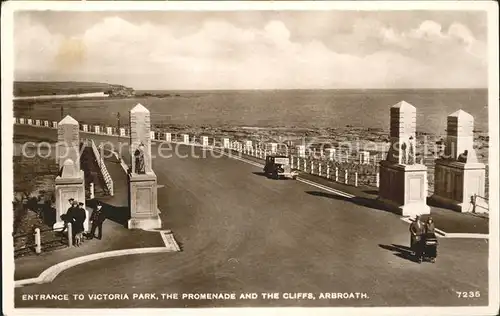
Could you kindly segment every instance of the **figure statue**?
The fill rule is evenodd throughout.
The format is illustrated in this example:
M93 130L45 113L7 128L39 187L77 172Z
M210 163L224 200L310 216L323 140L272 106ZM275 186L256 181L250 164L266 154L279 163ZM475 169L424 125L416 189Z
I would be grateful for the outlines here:
M405 164L407 163L406 148L407 148L406 143L403 143L401 146L401 164Z
M144 145L141 143L134 153L135 159L135 173L140 174L145 174L145 170L144 151Z
M460 162L467 163L468 154L468 150L465 150L464 152L459 155L458 154L457 161Z
M414 138L412 137L410 137L409 149L408 156L408 164L410 165L414 165L415 163L415 155L414 146L412 142L410 141Z

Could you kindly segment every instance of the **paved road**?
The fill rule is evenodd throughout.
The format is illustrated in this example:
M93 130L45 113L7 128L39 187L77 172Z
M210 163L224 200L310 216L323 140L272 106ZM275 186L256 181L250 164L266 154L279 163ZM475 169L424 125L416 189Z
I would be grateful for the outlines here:
M408 227L397 215L381 210L371 209L296 181L277 181L261 176L259 168L228 158L175 158L154 158L153 167L163 188L158 189L159 205L164 226L173 230L184 251L180 253L126 257L100 261L82 265L62 273L53 283L16 289L16 306L106 307L309 306L399 306L487 304L488 274L488 243L484 240L440 239L440 255L436 264L415 264L405 256L404 246L408 244ZM51 301L37 302L20 300L20 294L27 293L114 293L153 292L158 293L247 292L314 293L317 300L151 300ZM368 300L319 300L319 293L346 292L367 292ZM459 299L454 291L480 291L481 298ZM180 153L187 154L192 147L180 146ZM199 155L202 149L198 148L194 151Z

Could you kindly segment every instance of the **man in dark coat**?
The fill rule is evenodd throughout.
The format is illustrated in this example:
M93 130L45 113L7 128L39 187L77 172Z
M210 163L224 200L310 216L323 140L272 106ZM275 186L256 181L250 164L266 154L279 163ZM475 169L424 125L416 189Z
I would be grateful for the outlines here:
M411 234L411 246L412 250L415 254L416 256L420 263L421 261L421 257L423 248L422 245L422 237L425 233L425 226L421 219L420 215L417 215L415 221L411 223L411 224L409 229Z
M72 223L72 225L74 225L73 220L75 210L77 207L77 201L76 201L72 198L71 197L68 201L70 205L66 213L61 215L61 220L65 221L64 222L64 226L61 232L61 234L65 232L68 227L68 223Z
M91 220L91 231L89 235L89 239L96 238L100 240L102 239L102 225L106 218L100 202L98 202L95 209L93 211L91 215L90 222ZM98 236L94 236L97 228L99 229Z
M73 230L73 235L79 234L84 232L84 223L86 219L86 212L82 205L84 205L81 201L78 205L80 207L78 207L74 210L74 214L73 219L74 219L73 224L74 225Z

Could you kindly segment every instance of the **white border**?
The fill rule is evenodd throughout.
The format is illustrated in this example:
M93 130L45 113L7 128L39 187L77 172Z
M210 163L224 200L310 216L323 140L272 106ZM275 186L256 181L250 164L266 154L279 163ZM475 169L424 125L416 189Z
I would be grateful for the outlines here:
M214 2L178 2L84 1L80 2L68 1L11 1L2 3L1 30L2 39L1 43L2 125L2 205L4 210L10 210L13 189L12 174L13 170L12 159L13 113L12 104L13 82L13 12L24 10L103 11L144 11L159 10L196 11L271 10L408 10L487 11L488 21L489 73L489 126L490 148L489 157L490 179L490 228L489 251L489 307L431 307L387 308L383 307L329 308L276 308L168 309L168 313L177 315L210 314L223 314L232 315L236 313L246 315L263 312L267 315L313 313L319 315L330 315L334 313L342 315L364 314L377 315L401 315L414 312L425 315L495 315L499 308L499 236L498 165L499 127L498 120L499 116L498 39L498 4L493 1L356 1L349 2L323 1L230 2L226 1ZM11 241L12 223L12 216L3 216L2 224L3 274L3 298L4 314L9 315L66 315L69 310L59 309L14 309L13 302L14 281L13 276L13 246ZM85 315L91 313L115 315L146 313L164 315L166 310L158 309L122 309L116 310L72 309L70 313Z

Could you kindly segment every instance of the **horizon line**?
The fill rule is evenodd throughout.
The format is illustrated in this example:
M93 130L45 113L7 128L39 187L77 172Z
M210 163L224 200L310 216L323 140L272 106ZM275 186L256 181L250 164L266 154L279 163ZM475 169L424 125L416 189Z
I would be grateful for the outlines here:
M359 88L349 87L335 87L327 88L323 87L319 88L207 88L192 88L182 88L178 89L172 88L137 88L119 83L115 83L92 81L74 81L70 80L52 81L28 80L14 80L13 83L65 83L75 83L100 84L117 85L133 89L136 91L149 91L153 90L162 91L250 91L254 90L263 91L296 90L486 90L490 87L403 87L385 88L371 87L365 88L357 87Z

